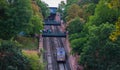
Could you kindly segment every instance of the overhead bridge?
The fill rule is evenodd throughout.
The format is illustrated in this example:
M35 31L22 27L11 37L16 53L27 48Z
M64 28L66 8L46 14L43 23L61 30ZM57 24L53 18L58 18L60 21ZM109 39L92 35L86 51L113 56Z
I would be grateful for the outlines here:
M44 33L43 32L42 37L66 37L66 34L64 33Z
M60 26L61 25L60 22L59 22L52 20L46 20L44 24L45 25L51 25Z

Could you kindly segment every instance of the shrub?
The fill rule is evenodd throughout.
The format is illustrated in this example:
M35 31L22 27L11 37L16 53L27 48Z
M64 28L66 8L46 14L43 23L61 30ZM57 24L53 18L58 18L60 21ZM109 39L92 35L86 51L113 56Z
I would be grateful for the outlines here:
M119 45L120 43L115 43L114 41L114 43L109 40L109 36L111 32L113 29L113 25L109 24L110 23L106 23L99 26L100 27L94 26L90 27L89 30L89 39L88 39L86 44L81 55L80 62L84 66L85 70L119 70L120 68L120 47Z
M67 29L68 29L69 33L69 34L80 33L81 32L83 28L83 24L81 23L80 18L75 18L74 20L70 22Z
M0 41L0 70L30 70L31 69L29 65L29 62L27 58L23 56L21 50L17 48L19 47L17 43L9 41Z
M23 54L29 59L31 68L33 69L31 70L44 70L44 64L40 61L40 57L38 56L37 51L27 51L29 52L23 51Z

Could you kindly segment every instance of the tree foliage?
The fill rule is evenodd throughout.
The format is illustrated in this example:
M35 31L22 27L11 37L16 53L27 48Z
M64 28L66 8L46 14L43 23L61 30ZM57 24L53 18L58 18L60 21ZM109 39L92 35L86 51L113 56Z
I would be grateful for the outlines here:
M29 34L32 33L32 34L39 33L39 29L40 31L43 27L43 16L41 8L40 8L36 2L37 1L29 0L11 0L13 1L7 0L0 0L0 39L3 39L3 40L0 40L0 70L33 70L30 65L29 60L33 61L32 60L34 59L27 59L27 57L24 57L22 53L21 54L21 49L17 48L21 45L17 43L17 45L14 41L10 42L12 41L3 41L5 39L6 40L16 39L14 38L21 32L25 32ZM35 68L34 70L36 70Z
M112 32L109 38L113 41L116 41L117 39L120 35L120 17L119 17L117 22L115 24L115 29L116 27L115 31Z
M90 3L89 5L88 3L88 6L85 11L87 13L84 13L89 15L87 16L94 15L95 10L96 6L94 3Z
M98 4L100 0L80 0L79 5L82 5L90 3Z
M110 23L114 23L117 19L116 14L117 12L116 11L109 8L105 3L107 1L102 0L104 1L101 0L97 6L95 10L95 12L94 16L91 16L89 22L87 23L91 23L98 26L103 23L109 22ZM103 9L103 7L104 7L104 8Z
M21 31L22 31L26 30L29 24L30 19L32 15L31 2L30 0L15 0L14 3L10 4L12 3L9 4L6 0L2 0L1 2L0 0L0 3L3 3L1 8L0 9L1 10L0 14L3 14L1 15L0 16L0 38L5 39L11 39L9 38L13 37Z
M39 56L38 56L37 52L32 51L34 52L31 51L31 54L29 51L28 53L24 50L22 51L24 55L25 56L29 59L31 68L33 69L31 70L44 70L44 65L41 61Z
M25 57L23 56L21 50L20 51L19 47L17 43L15 43L8 41L1 41L0 44L0 70L30 70L31 68L29 65L29 60Z
M40 0L36 0L37 5L40 7L41 11L40 13L42 13L44 19L48 17L50 14L50 12L47 4L44 2Z
M85 69L86 70L119 70L120 68L120 62L118 62L119 59L118 58L120 57L119 55L120 51L119 53L120 49L119 44L111 42L109 39L109 35L113 29L113 25L111 25L107 23L106 24L102 24L98 27L94 26L95 27L90 28L89 35L89 40L88 38L86 46L83 50L83 52L81 56L80 63L83 64L83 65Z
M72 34L81 32L83 28L83 23L81 22L79 17L76 18L72 21L69 23L67 31L68 29L70 35L71 34Z
M109 1L108 5L110 8L120 9L120 1L118 0L110 0L110 3Z
M39 17L43 19L43 17L41 9L36 3L36 1L33 1L32 3L32 7L33 15L41 16Z
M116 27L115 31L114 31L111 33L110 38L112 41L116 41L117 39L120 35L120 11L119 13L120 9L120 1L118 0L111 0L109 4L108 5L109 7L117 11L116 15L119 16L119 17L115 24L115 29Z
M86 22L88 20L88 17L94 14L95 8L96 8L96 5L97 3L94 3L94 1L89 0L84 2L88 2L88 3L81 4L82 3L82 1L84 1L84 0L67 1L70 2L70 4L68 3L66 4L66 6L65 6L65 10L64 10L64 17L63 18L66 19L67 22L69 22L71 19L74 19L74 17L78 16L77 17L80 17L80 18L82 22ZM73 14L70 14L70 13L73 13ZM73 8L75 9L73 10ZM75 14L73 15L73 14ZM90 1L90 2L89 2ZM76 11L76 12L75 12ZM75 15L76 14L76 15ZM72 16L72 17L71 17Z
M81 27L80 25L76 25L75 27L75 24L71 25L70 23L72 22L73 24L72 20L69 24L68 27L68 29L70 33L69 37L72 49L72 52L77 53L81 56L80 57L79 64L83 65L84 69L85 70L119 70L120 68L120 64L119 60L120 56L120 46L119 48L120 43L120 39L119 34L120 34L119 21L119 9L118 0L87 0L86 3L82 4L79 6L82 10L84 12L83 14L85 18L90 17L86 21L82 27L82 29L78 29L82 31L76 31L78 30L76 29ZM115 38L115 41L111 41L109 38L110 37L114 40ZM112 5L112 8L109 7L109 5ZM68 9L73 5L71 4ZM89 3L88 1L93 1ZM70 15L72 15L68 13L68 12L66 13ZM84 1L85 3L85 0L81 0ZM74 30L74 32L71 31ZM75 23L77 22L73 22ZM110 3L112 4L109 4ZM118 7L115 7L116 6ZM68 18L68 15L67 16ZM76 19L76 16L75 17Z
M82 17L81 13L82 15L82 11L79 6L80 5L74 4L73 4L68 8L67 12L68 16L66 18L67 21L69 21L75 18L76 17ZM73 9L74 9L74 10L73 11Z
M74 39L71 41L72 52L75 53L77 53L79 56L83 51L81 50L85 47L84 46L86 43L87 38L84 37L82 38L83 37L79 38L81 37Z
M41 32L39 31L43 29L43 24L42 19L38 16L36 15L32 17L31 22L33 25L31 33L33 34L38 33L39 34Z
M79 2L79 0L67 0L67 5L70 5L75 4Z
M60 12L63 17L64 8L65 10L65 5L64 1L61 1L61 2L58 7L57 12L58 10L59 14Z
M33 34L38 33L39 35L41 29L42 31L43 28L43 16L41 11L40 13L40 7L34 2L33 1L32 6L33 14L30 20L30 25L28 31L27 29L28 33Z
M14 1L11 3L10 4L7 0L3 0L1 1L0 2L1 6L0 7L0 38L5 39L11 39L11 38L16 36L16 35L22 31L28 33L28 34L31 33L29 34L39 33L39 32L43 27L43 16L45 16L41 13L44 11L44 12L48 9L44 10L41 10L41 6L40 8L38 3L42 1L37 0L37 2L36 4L36 1L26 0L20 0ZM46 4L45 7L47 8Z

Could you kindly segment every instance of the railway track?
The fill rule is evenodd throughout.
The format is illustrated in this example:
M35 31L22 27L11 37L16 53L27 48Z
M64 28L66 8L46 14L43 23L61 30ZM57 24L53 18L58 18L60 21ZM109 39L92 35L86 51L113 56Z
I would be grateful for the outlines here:
M43 40L47 43L44 44L45 50L45 55L44 53L45 57L45 60L47 64L46 66L46 70L53 70L52 57L53 59L51 52L50 47L49 49L50 45L49 47L50 42L49 44L49 38L44 38Z
M63 47L65 49L67 56L68 59L68 53L66 49L65 48L64 42L63 42L62 38L57 38L58 44L61 46L59 47ZM66 61L64 65L63 66L67 67L63 70L72 70L70 68L69 62L66 58ZM60 30L56 25L54 28L56 32L60 32ZM67 68L68 69L66 69L66 68Z
M71 70L69 66L68 60L67 60L64 62L59 62L61 63L57 62L56 55L56 49L59 47L63 47L64 49L65 45L64 47L64 43L61 38L52 37L50 38L48 37L44 37L43 40L43 44L45 52L44 53L44 62L46 62L46 65L45 70ZM53 30L51 31L53 32L57 32L55 33L60 32L59 28L56 26L45 26L45 28Z
M64 49L64 44L61 39L62 38L54 38L54 40L56 44L56 49L59 47L63 47ZM68 66L66 62L61 62L63 63L58 63L59 69L60 70L70 70L70 68L68 68ZM60 32L57 26L54 26L52 30L53 31L57 33L58 32Z
M62 63L59 63L59 66L60 70L70 70L69 65L67 61L67 58L66 61ZM65 48L64 44L62 40L62 38L56 38L57 43L59 46L60 47ZM59 28L56 26L54 28L55 32L60 32Z
M43 40L44 40L43 43L45 52L48 52L44 54L44 55L46 59L44 61L48 62L47 63L45 69L46 70L59 70L59 69L58 65L56 61L56 57L55 54L56 50L55 46L56 46L54 42L54 38L44 37ZM49 29L50 29L50 26L45 27Z

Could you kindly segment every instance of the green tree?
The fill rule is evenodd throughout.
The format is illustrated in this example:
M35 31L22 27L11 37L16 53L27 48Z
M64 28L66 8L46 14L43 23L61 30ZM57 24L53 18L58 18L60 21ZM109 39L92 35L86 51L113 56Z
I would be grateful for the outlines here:
M70 9L71 5L79 3L78 2L78 0L67 0L67 4L65 5L63 13L64 15L63 16L63 20L68 22L69 21L65 19L68 18L66 19L70 18L68 16L68 9Z
M67 19L67 21L71 21L73 19L77 17L82 17L81 13L82 15L83 13L81 9L80 9L79 5L75 4L74 4L70 5L70 6L67 11L66 21ZM73 9L74 9L74 10L73 11Z
M72 21L70 22L67 28L67 29L69 32L69 34L80 33L82 31L83 27L83 22L82 24L79 17L78 17L76 18Z
M2 15L0 15L0 38L5 39L9 39L15 36L20 32L26 30L29 25L29 22L31 18L32 14L31 1L29 0L14 0L14 1L13 3L9 3L5 1L7 0L4 0L0 1L0 3L3 3L1 8L0 9L1 10L3 11L1 12L0 13L4 14Z
M119 17L116 17L116 13L118 13L114 10L110 9L106 3L108 1L102 0L98 3L98 4L95 10L95 14L92 16L91 16L89 21L87 22L98 26L100 25L100 24L108 22L110 23L114 23L117 19Z
M120 1L118 0L110 0L110 2L108 4L109 7L112 8L116 9L120 9Z
M118 0L111 0L109 4L108 2L108 6L112 9L116 10L117 11L116 16L119 16L119 17L115 24L115 29L116 27L115 31L112 32L110 36L110 38L112 41L116 41L119 36L120 36L120 1Z
M84 47L84 46L86 43L87 38L85 37L81 38L83 37L78 37L80 38L73 39L71 42L72 51L73 53L77 53L79 55L84 51L82 51Z
M113 41L117 41L117 40L120 35L120 17L119 17L117 22L115 24L115 29L111 34L109 38Z
M75 4L80 0L67 0L67 5L70 5Z
M40 57L39 57L37 52L31 52L31 54L28 53L24 51L22 51L25 57L26 56L29 60L29 62L32 69L30 70L44 70L44 65L40 59Z
M98 4L100 0L80 0L79 5L82 5L90 3Z
M85 8L85 14L88 14L88 16L93 15L94 15L96 6L94 3L90 3L90 5L89 3L87 8Z
M64 1L61 1L61 2L58 7L57 11L58 11L61 15L63 19L64 8L65 10L65 5Z
M98 27L94 26L90 26L89 29L89 37L85 46L81 55L80 62L84 66L85 70L119 70L120 68L120 63L118 58L120 58L119 54L120 52L120 50L119 43L114 43L109 40L109 36L111 32L113 29L113 25L108 23L104 23L106 24L102 24Z
M60 12L61 14L62 9L66 8L65 7L65 5L64 1L61 1L61 2L58 7L58 12Z
M23 56L21 50L18 48L20 47L17 43L9 41L0 41L0 70L31 70L31 68L29 64L29 60L25 57Z
M49 8L47 4L44 2L40 0L36 0L37 5L40 7L42 15L43 15L44 19L48 17L50 14Z
M35 1L33 2L32 3L32 9L33 13L31 18L30 21L30 25L27 31L28 34L34 35L35 33L39 34L41 32L39 31L43 29L43 17L42 12L40 8L36 3L36 1Z
M32 30L30 30L30 33L33 34L37 33L38 34L41 32L39 31L43 29L43 23L41 18L39 17L41 16L35 15L31 18L31 22L32 26L31 24Z
M119 30L119 20L118 17L120 16L115 14L117 13L118 15L118 11L113 9L114 8L110 9L108 5L108 4L110 0L88 0L93 2L80 5L80 6L84 6L81 8L85 10L82 10L86 13L89 18L87 21L87 23L82 26L82 29L77 29L77 27L81 28L80 25L70 24L72 21L70 22L68 26L68 31L69 29L70 33L69 37L72 49L73 52L76 53L80 54L80 59L79 63L82 64L85 70L119 70L120 68L120 64L119 60L120 56L120 46L119 48L120 42L120 37L118 36L117 35L117 40L113 42L109 39L109 37L112 31L115 30L115 31L117 30L118 35L120 32L118 32ZM114 25L114 24L116 21L116 29ZM67 18L69 14L67 11ZM77 30L81 30L82 31L77 31ZM116 1L118 0L114 0L112 1ZM90 15L87 14L91 13L90 14ZM86 0L81 0L84 1ZM98 4L96 3L99 2ZM68 10L70 7L69 5L69 7ZM92 17L91 15L92 13ZM73 33L72 31L73 29ZM75 17L76 19L76 16Z

